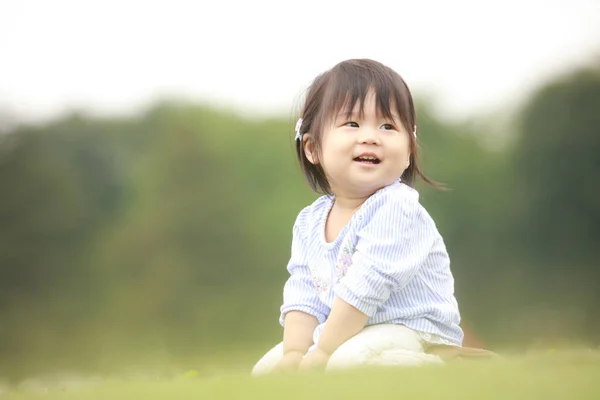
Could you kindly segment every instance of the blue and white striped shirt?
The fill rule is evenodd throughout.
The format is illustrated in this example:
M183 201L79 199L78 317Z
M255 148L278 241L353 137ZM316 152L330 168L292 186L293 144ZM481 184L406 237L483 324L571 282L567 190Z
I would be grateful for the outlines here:
M291 274L284 287L284 299L281 307L280 324L284 325L285 314L295 309L317 317L319 323L313 339L317 343L334 301L336 295L368 316L368 325L387 323L401 324L424 334L434 335L447 343L462 345L463 333L459 326L460 316L457 302L454 295L454 279L450 269L450 261L443 240L430 216L418 201L418 192L399 181L375 192L355 213L333 242L329 243L325 240L325 223L334 201L333 196L322 196L300 212L294 224L291 254L287 269Z

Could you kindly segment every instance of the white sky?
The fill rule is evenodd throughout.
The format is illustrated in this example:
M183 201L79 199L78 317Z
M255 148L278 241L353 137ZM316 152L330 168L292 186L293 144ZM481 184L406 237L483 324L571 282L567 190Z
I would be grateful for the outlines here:
M0 112L8 112L20 119L41 120L54 117L72 108L101 113L132 112L163 95L177 95L252 112L289 114L305 87L314 76L344 59L359 57L373 58L388 64L403 76L416 94L433 93L446 114L465 116L507 105L553 74L583 63L600 50L600 0L506 0L502 1L438 0L385 1L381 0L228 1L46 0L0 0Z

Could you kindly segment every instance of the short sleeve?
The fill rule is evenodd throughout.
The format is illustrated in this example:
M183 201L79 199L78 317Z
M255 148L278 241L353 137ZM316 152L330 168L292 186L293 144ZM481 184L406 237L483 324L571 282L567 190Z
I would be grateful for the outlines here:
M402 290L424 264L436 240L437 230L425 211L415 200L400 196L393 197L388 196L379 200L381 204L369 215L364 216L365 224L357 233L357 245L352 260L352 265L335 290L336 295L370 317L374 315L379 307L387 300L392 292Z
M280 323L283 327L286 313L293 311L301 311L316 317L320 323L324 323L328 314L328 308L321 300L318 296L316 289L312 281L312 274L307 262L307 251L306 240L303 234L303 229L307 217L305 208L299 215L294 225L290 259L287 266L287 269L290 275L284 286L283 295L283 303L280 309Z

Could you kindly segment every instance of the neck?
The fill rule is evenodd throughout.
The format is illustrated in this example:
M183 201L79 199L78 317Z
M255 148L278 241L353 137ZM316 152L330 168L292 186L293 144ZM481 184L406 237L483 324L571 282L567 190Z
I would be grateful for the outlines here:
M346 195L342 193L335 193L335 201L334 206L340 211L353 213L360 208L365 201L371 196L369 195Z

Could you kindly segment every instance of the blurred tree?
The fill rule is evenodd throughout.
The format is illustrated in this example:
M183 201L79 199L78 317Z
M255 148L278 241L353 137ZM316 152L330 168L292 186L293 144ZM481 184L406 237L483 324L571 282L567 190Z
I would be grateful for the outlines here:
M541 254L549 260L575 262L591 261L600 255L597 245L600 241L600 186L597 181L600 170L600 92L600 68L580 71L550 84L539 91L523 111L521 125L521 137L516 154L516 170L527 207L523 216L527 222L525 227L532 243L545 249Z
M51 124L40 129L24 128L7 135L0 148L0 310L3 327L0 331L0 354L44 353L52 347L47 344L60 342L65 334L77 331L81 316L91 311L93 282L86 262L88 255L86 250L96 230L109 220L120 195L115 169L109 161L105 138L90 131L79 118L68 118L57 124ZM14 363L12 370L18 369Z
M568 308L571 315L576 308L580 317L569 324L578 324L570 334L577 334L598 332L599 322L595 316L595 310L600 301L600 271L597 267L600 254L600 187L598 178L600 170L600 64L595 67L577 71L550 83L534 94L522 113L520 123L521 138L516 144L513 174L516 181L514 193L518 221L518 243L533 265L539 265L539 269L528 269L529 281L542 288L541 301L548 303L550 307ZM537 290L533 296L541 294Z

